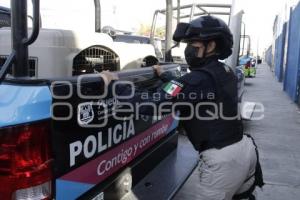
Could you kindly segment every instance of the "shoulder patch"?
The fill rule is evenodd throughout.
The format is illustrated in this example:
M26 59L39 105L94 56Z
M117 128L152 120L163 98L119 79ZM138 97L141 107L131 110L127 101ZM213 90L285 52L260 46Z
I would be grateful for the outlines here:
M180 93L183 87L183 84L173 80L167 84L163 89L165 92L173 97L174 97L179 93Z

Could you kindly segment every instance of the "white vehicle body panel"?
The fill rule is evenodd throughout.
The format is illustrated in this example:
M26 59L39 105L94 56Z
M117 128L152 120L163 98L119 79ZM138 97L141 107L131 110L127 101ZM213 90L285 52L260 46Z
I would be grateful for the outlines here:
M67 30L45 29L41 29L39 36L35 43L29 47L29 56L32 57L37 58L36 78L47 78L72 76L73 64L73 58L83 50L89 47L97 45L108 48L116 53L120 59L120 70L125 69L140 68L143 62L143 59L149 56L155 56L155 52L152 45L144 44L131 44L119 42L113 42L113 39L109 35L102 33L87 33L83 31L78 32ZM0 56L6 56L10 54L11 50L11 33L10 28L2 28L0 31Z

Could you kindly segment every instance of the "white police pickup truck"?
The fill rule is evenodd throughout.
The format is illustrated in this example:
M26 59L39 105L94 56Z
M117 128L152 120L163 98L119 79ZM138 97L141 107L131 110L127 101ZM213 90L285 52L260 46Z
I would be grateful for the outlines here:
M129 49L128 44L115 44L108 35L101 33L86 34L62 30L48 30L39 28L40 24L39 0L33 0L33 14L32 21L33 27L28 38L27 23L27 1L11 0L11 11L0 9L0 17L5 16L7 26L7 16L11 17L11 28L0 28L0 183L0 199L53 199L62 200L85 199L140 199L147 200L172 198L197 165L198 156L185 136L178 134L177 128L178 122L171 115L161 116L136 116L132 119L125 117L117 119L113 118L114 109L120 108L119 101L108 92L105 96L105 82L98 74L103 70L117 71L121 81L129 81L139 90L154 90L162 84L151 68L141 68L145 58L134 43ZM183 75L175 63L161 66L177 76ZM95 0L95 8L99 11L100 1ZM153 60L152 54L144 54ZM171 8L170 0L167 5ZM172 18L171 12L168 17Z

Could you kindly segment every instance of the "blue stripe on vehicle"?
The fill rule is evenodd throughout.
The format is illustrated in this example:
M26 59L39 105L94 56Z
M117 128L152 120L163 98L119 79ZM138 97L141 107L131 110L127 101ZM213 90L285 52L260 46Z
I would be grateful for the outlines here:
M52 100L51 94L50 90L48 86L26 86L8 85L2 84L0 87L0 128L8 126L21 124L30 122L42 120L50 118L50 111Z
M79 197L86 192L95 186L92 184L87 184L69 181L68 181L57 179L56 182L56 200L71 200L75 199Z

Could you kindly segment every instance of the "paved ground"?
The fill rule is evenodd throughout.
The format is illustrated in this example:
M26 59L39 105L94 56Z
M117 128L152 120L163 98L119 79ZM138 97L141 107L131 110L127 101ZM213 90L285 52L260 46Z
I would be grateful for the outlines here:
M256 195L258 200L300 200L300 112L298 108L282 90L282 84L276 81L269 69L268 65L259 65L257 72L257 78L246 79L246 92L244 98L248 101L259 102L263 104L265 108L265 116L263 120L257 121L251 121L245 122L245 131L250 134L255 138L260 151L260 157L266 184L262 192L259 188ZM190 200L197 199L198 170L195 170L193 174L175 197L174 200Z

